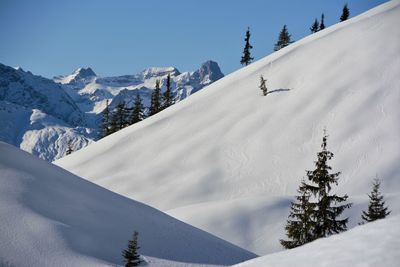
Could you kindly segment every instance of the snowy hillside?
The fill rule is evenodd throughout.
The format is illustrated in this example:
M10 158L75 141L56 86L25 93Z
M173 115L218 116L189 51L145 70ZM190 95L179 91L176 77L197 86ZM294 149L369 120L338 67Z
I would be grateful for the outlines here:
M255 255L200 230L179 221L155 209L141 203L123 197L75 176L60 168L37 158L7 144L0 142L0 253L0 266L32 267L37 266L111 266L122 265L121 251L125 249L134 230L139 232L140 253L149 261L149 266L182 266L184 262L199 264L229 265L253 258Z
M398 29L400 22L400 3L393 0L354 18L307 37L214 83L193 96L143 122L123 130L56 162L56 164L109 189L161 209L194 225L259 254L282 250L278 240L284 236L284 226L288 213L289 203L307 169L311 169L321 144L324 126L328 128L328 148L336 155L331 163L334 171L342 171L337 192L350 194L350 200L357 203L348 213L351 227L359 223L361 209L365 209L372 179L378 174L383 181L382 186L385 194L392 198L388 202L394 216L400 212L400 114L399 110L400 96L400 37ZM264 97L258 87L261 74L266 78L270 93Z
M400 216L398 215L387 219L378 221L357 227L342 234L318 240L298 248L265 256L236 265L234 267L258 267L262 266L275 267L290 267L294 266L303 267L307 267L311 266L318 267L346 267L350 266L355 267L371 267L376 266L395 267L399 265L400 259L400 255L399 251L400 245Z
M172 86L177 102L222 77L218 64L212 61L207 61L197 71L181 73L175 68L171 67L163 68L149 68L138 74L103 78L98 77L91 68L79 68L70 75L66 76L59 76L54 79L57 83L49 79L34 75L19 68L16 69L0 64L0 140L14 145L49 162L65 156L69 141L75 152L98 138L98 128L102 116L101 113L105 107L107 99L111 102L111 108L115 107L123 99L128 105L132 105L132 100L137 93L141 94L145 106L149 106L150 98L156 79L160 79L164 82L169 73L172 77Z

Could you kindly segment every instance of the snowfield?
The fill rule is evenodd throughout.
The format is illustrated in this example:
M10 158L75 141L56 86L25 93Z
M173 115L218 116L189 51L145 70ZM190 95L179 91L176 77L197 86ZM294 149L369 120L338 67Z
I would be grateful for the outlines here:
M275 267L290 267L294 266L303 267L315 266L334 267L371 267L375 266L398 267L400 260L400 216L396 215L389 218L360 226L341 234L317 240L311 243L298 248L268 255L236 265L234 267L258 267L262 266Z
M57 266L111 266L122 265L121 251L126 248L128 240L132 238L133 231L138 230L139 236L140 254L144 255L148 266L184 266L189 263L193 266L220 265L229 265L253 258L255 255L207 233L188 225L144 204L129 199L109 191L5 143L0 142L0 266L34 267Z
M307 170L312 168L321 144L324 126L329 131L328 148L336 155L330 163L334 170L342 172L337 190L339 194L347 193L356 205L344 215L350 216L350 228L360 222L361 209L366 209L372 181L376 174L383 180L382 188L394 217L400 213L400 82L399 78L400 68L400 2L392 0L361 15L307 37L242 69L227 76L174 106L138 124L127 128L56 162L60 166L84 178L128 197L141 201L258 254L264 254L282 250L278 240L285 236L284 227L288 214L289 204ZM267 79L269 94L264 98L258 87L261 74ZM395 224L397 220L388 220L387 225Z

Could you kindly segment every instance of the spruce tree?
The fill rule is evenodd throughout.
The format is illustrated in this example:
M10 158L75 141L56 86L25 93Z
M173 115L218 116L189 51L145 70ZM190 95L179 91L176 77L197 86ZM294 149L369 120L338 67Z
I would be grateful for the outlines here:
M312 215L315 208L315 204L310 201L311 194L309 190L308 191L305 184L303 180L298 190L299 195L296 198L296 202L291 202L290 213L288 217L287 224L285 228L287 236L290 240L280 240L281 245L285 248L289 249L297 247L312 241L316 238L315 237L313 232L315 229L315 223L312 219Z
M325 29L324 19L324 15L322 12L320 26L319 25L319 30L321 30Z
M330 173L331 168L327 162L333 158L334 154L327 150L327 135L325 131L323 138L321 147L322 149L317 155L317 160L315 163L315 169L311 171L307 171L307 176L311 184L304 184L306 190L309 190L315 198L315 209L313 212L312 216L315 223L314 237L317 238L324 237L347 230L347 226L348 218L343 219L339 219L344 210L351 207L351 203L340 205L339 204L346 201L348 197L347 195L342 196L338 196L335 194L330 195L329 193L332 189L332 185L337 185L340 173L341 172Z
M142 103L141 97L140 97L139 93L137 93L135 99L130 120L130 125L131 125L143 120L144 118L144 107Z
M342 22L348 19L350 14L350 12L347 4L345 4L344 8L343 6L342 14L340 18L340 22Z
M128 120L129 115L128 113L128 109L126 108L125 101L121 101L116 107L116 112L114 113L115 119L116 129L117 131L122 129L129 125Z
M278 40L274 47L274 51L277 51L287 46L293 42L291 39L291 36L288 31L286 25L284 25L279 35Z
M260 90L262 90L264 96L266 96L268 94L268 90L266 86L266 78L265 80L261 74L260 81L260 87L259 85Z
M171 79L169 74L168 74L166 82L166 90L163 94L163 104L162 109L168 108L169 106L173 105L174 102L172 93L171 88Z
M67 146L66 155L69 155L74 151L72 147L72 140L70 139L69 138Z
M128 241L128 248L125 250L123 250L122 255L124 257L125 267L130 267L139 266L142 261L141 261L139 253L138 255L138 251L140 248L138 245L138 233L139 232L135 231L132 238L133 239Z
M246 66L249 65L254 58L252 56L251 58L250 49L251 49L254 47L250 45L250 35L251 37L249 26L248 28L245 35L245 46L243 51L243 55L240 62L241 64Z
M101 137L104 137L110 134L110 117L109 104L109 100L107 100L106 103L106 107L102 113L103 113L102 123L101 123L100 127L101 133Z
M380 179L376 178L373 183L373 187L370 195L368 195L370 199L370 201L367 212L363 211L362 212L362 218L365 222L369 222L384 218L391 213L385 205L384 197L379 190L381 184Z
M315 33L319 31L319 23L317 19L316 18L314 22L310 28L311 33Z
M150 116L155 114L159 112L161 109L161 96L160 85L160 81L156 79L156 83L155 88L152 93L151 97Z

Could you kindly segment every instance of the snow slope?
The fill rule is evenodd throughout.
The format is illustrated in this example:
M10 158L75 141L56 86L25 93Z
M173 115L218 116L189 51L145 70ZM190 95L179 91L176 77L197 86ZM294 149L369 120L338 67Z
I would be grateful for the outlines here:
M288 203L293 197L306 170L311 169L322 140L323 128L327 127L329 135L328 147L336 156L331 163L333 170L342 172L337 192L348 193L357 205L349 211L351 227L360 222L360 210L366 207L366 195L370 190L372 180L377 173L382 180L384 193L391 196L390 204L394 215L399 213L400 180L400 114L398 106L400 102L400 34L397 28L400 23L400 1L391 1L347 21L333 26L303 39L216 82L189 98L147 120L108 137L72 155L57 161L56 164L111 190L154 206L190 223L259 254L281 250L278 240L284 236L283 226L287 217ZM258 88L260 75L268 79L267 83L270 93L264 98Z
M400 216L397 215L390 218L359 226L343 234L318 240L298 248L268 255L236 265L234 267L257 267L261 266L276 267L293 267L291 266L306 267L312 266L317 267L346 267L350 266L355 267L371 267L375 266L396 267L400 261L400 255L399 251L400 245Z
M126 246L135 229L139 232L140 253L149 259L149 266L167 266L161 262L166 262L172 266L180 266L184 263L227 265L254 258L255 255L202 231L177 220L151 207L116 194L73 175L62 169L19 150L0 141L0 264L7 262L13 266L114 266L122 263L121 252Z

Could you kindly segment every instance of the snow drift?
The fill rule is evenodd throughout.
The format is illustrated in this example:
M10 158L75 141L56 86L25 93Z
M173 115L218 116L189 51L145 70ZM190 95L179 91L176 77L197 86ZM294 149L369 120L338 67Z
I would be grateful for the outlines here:
M397 28L400 23L400 3L393 0L361 15L307 37L214 83L191 97L141 123L125 129L55 163L87 179L126 196L134 198L168 212L173 215L221 237L260 254L281 250L278 240L284 236L284 228L290 201L307 169L311 169L322 140L323 128L328 128L328 149L334 152L333 171L342 171L337 192L350 194L350 201L358 203L346 215L350 216L350 227L360 222L360 210L365 207L372 180L377 173L383 181L382 186L394 215L399 212L400 179L400 89L400 35ZM267 79L269 94L264 97L258 87L261 74Z
M236 263L255 257L255 255L202 231L177 220L151 207L116 194L75 176L62 169L19 150L0 141L0 265L21 266L114 266L122 263L121 252L126 246L134 230L139 231L140 254L151 257L150 266L157 265L156 263L169 261L225 265Z

